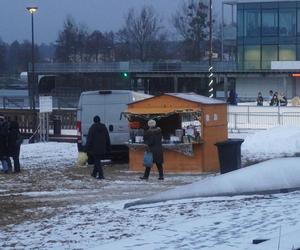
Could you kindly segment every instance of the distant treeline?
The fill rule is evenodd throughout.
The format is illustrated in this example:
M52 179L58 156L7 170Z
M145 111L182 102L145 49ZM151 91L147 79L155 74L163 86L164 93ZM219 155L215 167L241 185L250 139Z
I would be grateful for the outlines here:
M209 44L208 39L208 9L206 0L188 0L183 2L174 15L171 22L174 32L166 29L163 25L162 19L151 6L145 6L138 10L134 9L130 9L125 17L123 26L116 32L110 31L101 31L97 30L91 31L83 24L77 24L73 17L67 16L62 28L59 32L57 39L54 43L37 45L35 47L36 62L61 62L65 63L127 61L150 61L169 60L200 61L207 57L207 53ZM6 43L0 39L0 73L18 73L22 71L27 71L28 65L31 61L31 42L26 40L22 42L15 41L11 44ZM219 54L221 45L220 31L218 22L214 21L213 26L214 34L213 38L214 42L214 52Z

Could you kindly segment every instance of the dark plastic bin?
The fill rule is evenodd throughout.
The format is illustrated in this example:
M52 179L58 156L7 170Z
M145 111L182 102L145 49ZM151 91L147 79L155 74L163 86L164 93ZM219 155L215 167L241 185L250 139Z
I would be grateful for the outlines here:
M216 143L215 145L217 146L218 150L219 159L220 165L220 170L221 174L236 170L240 168L241 168L241 144L245 141L242 139L228 139L228 140Z
M61 120L59 118L55 118L54 120L53 118L53 129L54 135L61 135Z

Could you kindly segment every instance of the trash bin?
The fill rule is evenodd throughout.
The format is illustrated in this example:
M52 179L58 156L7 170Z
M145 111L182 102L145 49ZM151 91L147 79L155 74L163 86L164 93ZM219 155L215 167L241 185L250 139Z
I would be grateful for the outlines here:
M59 117L55 117L53 120L53 127L54 135L61 135L61 119L60 121Z
M228 140L216 143L215 145L217 146L218 150L219 159L220 165L220 170L221 174L222 174L239 169L241 166L241 144L245 141L242 139L228 139Z

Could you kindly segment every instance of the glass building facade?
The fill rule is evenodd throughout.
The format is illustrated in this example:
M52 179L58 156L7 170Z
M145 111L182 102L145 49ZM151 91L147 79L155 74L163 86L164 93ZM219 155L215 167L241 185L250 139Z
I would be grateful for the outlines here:
M289 61L300 60L300 1L281 1L279 2L273 2L239 3L237 5L237 57L238 67L241 69L270 69L271 65L271 61Z

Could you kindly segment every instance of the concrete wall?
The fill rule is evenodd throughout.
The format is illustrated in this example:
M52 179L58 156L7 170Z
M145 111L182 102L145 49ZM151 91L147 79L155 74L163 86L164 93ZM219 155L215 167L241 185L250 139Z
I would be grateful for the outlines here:
M245 77L240 77L236 79L236 91L238 95L239 99L246 99L244 100L252 99L256 99L258 92L261 92L264 98L267 98L269 95L269 91L271 90L285 93L287 96L287 98L291 98L296 95L300 95L300 79L296 79L294 82L294 78L290 77L286 77L286 81L283 76L277 77L253 77L249 76L249 77L243 76Z

